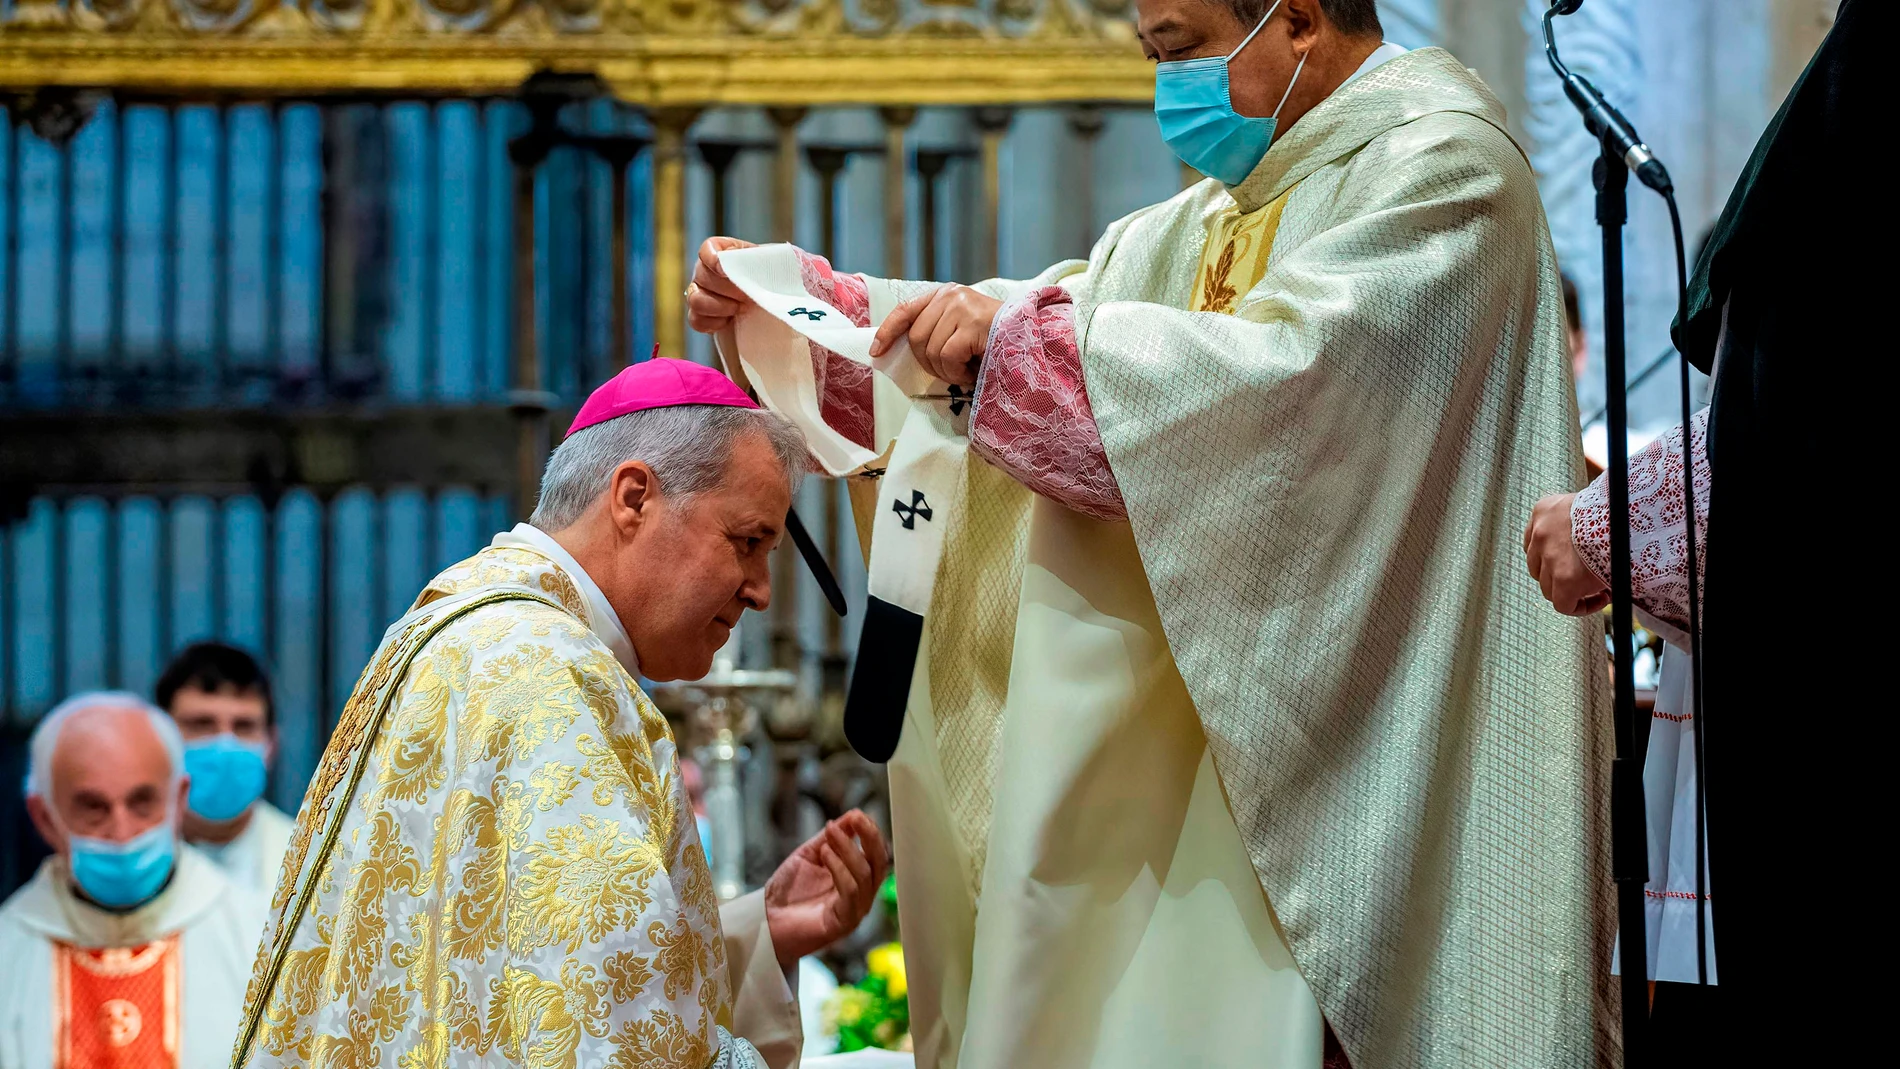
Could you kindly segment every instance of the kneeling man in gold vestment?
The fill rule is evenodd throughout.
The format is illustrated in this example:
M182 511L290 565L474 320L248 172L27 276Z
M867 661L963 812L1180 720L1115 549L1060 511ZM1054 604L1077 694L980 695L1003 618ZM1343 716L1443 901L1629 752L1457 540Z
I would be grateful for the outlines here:
M671 730L634 680L701 677L742 613L770 602L769 555L778 542L806 455L800 433L706 367L656 359L627 370L592 395L550 462L534 517L434 579L387 633L347 704L306 796L274 898L234 1056L237 1066L399 1066L405 1069L480 1063L554 1069L742 1069L795 1064L800 1043L797 1009L784 976L799 958L854 928L871 905L887 859L875 825L854 811L799 849L760 893L719 905L682 785Z

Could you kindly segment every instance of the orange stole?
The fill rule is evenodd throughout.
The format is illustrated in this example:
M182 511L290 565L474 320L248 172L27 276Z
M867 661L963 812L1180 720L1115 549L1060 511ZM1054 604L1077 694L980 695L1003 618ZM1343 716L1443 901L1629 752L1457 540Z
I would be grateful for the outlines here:
M133 948L90 949L54 942L53 1004L55 1021L55 1069L176 1069L179 1056L179 934Z

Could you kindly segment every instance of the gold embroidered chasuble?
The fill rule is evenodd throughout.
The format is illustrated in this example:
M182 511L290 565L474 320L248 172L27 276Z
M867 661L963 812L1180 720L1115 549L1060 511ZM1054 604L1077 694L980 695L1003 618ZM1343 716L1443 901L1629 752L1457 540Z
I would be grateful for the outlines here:
M557 1069L582 1067L704 1069L719 1055L731 998L717 902L677 770L675 745L667 723L592 630L577 585L549 557L529 547L488 548L437 576L388 632L349 701L303 804L247 1000L257 1019L253 1033L239 1036L238 1065L427 1067L479 1063Z
M1600 636L1549 611L1521 571L1520 524L1540 495L1580 486L1582 471L1554 260L1534 181L1491 92L1442 49L1418 49L1357 77L1300 119L1239 187L1207 181L1112 225L1086 262L1060 264L1027 283L992 280L977 287L1006 301L1042 284L1070 289L1089 399L1130 520L1101 524L1055 505L956 450L959 476L931 475L945 528L899 747L889 766L918 1063L937 1069L1016 1066L1317 1066L1320 1011L1358 1067L1587 1066L1610 1060L1607 760ZM968 419L916 393L877 507L888 510L908 435L961 442ZM869 278L873 322L921 284ZM793 396L806 355L798 350L765 392ZM758 384L783 354L745 351L747 373Z

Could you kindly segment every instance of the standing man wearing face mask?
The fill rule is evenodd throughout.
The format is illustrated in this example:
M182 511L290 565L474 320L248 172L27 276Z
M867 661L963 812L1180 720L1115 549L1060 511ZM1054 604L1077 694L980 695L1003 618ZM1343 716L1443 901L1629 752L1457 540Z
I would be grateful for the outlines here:
M1542 495L1582 484L1559 279L1534 178L1492 93L1447 51L1385 45L1373 0L1137 0L1140 38L1155 70L1160 134L1206 181L1111 225L1087 261L1058 264L1031 280L945 286L850 275L797 250L709 240L687 297L692 325L721 339L768 403L798 420L829 469L876 491L869 582L888 634L908 625L909 650L859 654L859 681L883 689L889 763L918 1064L938 1068L1194 1066L1585 1067L1608 1059L1606 761L1600 631L1547 614L1517 568L1519 516Z
M70 698L44 717L32 737L28 811L39 833L55 849L34 877L0 908L0 1069L100 1069L141 1066L205 1069L226 1065L263 916L263 900L229 883L214 864L179 840L188 782L184 772L184 743L171 719L134 694L95 691Z
M164 668L156 688L157 703L171 715L185 741L185 766L192 782L183 824L185 839L219 864L230 880L263 896L273 890L293 826L293 820L262 798L276 742L270 678L246 651L219 642L199 642L185 648Z

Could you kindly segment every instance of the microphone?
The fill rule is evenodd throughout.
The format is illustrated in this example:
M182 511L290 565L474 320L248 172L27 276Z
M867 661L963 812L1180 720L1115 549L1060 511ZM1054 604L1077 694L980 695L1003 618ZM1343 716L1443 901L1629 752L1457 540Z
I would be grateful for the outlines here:
M1581 7L1583 0L1554 0L1543 19L1547 59L1563 84L1566 95L1583 116L1587 129L1594 135L1611 146L1643 185L1665 196L1673 191L1672 181L1667 171L1627 120L1587 79L1570 71L1558 56L1551 22L1555 16L1572 14Z

